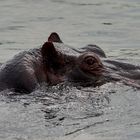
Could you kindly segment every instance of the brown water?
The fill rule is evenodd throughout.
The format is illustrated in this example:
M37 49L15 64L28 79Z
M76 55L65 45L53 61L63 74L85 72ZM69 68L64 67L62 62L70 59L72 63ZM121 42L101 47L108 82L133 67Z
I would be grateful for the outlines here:
M85 88L79 89L61 84L53 87L39 89L29 95L16 95L8 90L0 93L0 140L6 140L65 140L74 139L79 140L83 139L96 140L140 140L140 91L136 90L131 87L125 86L120 83L109 83L99 88ZM111 0L42 0L0 0L0 63L2 63L9 59L22 50L38 47L46 41L50 33L54 31L59 33L65 43L77 47L82 47L89 43L93 43L98 45L104 49L108 57L112 59L120 59L133 64L139 65L140 59L140 9L140 0L119 0L115 1Z

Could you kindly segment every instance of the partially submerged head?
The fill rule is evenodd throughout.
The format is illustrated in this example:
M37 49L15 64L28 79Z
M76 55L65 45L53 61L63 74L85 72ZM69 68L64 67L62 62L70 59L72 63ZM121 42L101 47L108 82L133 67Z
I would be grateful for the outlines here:
M78 56L73 56L64 54L56 49L52 41L50 41L43 44L41 51L43 59L43 65L45 66L45 70L47 75L48 83L55 84L65 81L77 82L81 83L82 82L88 82L86 81L94 82L102 75L103 69L103 65L101 61L97 55L95 53L91 52L87 52L82 54L77 57Z

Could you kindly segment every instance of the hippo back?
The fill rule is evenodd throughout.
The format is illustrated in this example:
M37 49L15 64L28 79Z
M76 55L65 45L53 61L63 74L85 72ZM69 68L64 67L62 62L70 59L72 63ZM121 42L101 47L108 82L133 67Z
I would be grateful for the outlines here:
M41 62L42 60L40 52L40 49L35 49L31 50L22 52L17 55L12 59L1 66L0 71L0 90L2 90L6 88L15 88L18 92L18 90L23 89L23 91L31 91L37 84L38 77L36 76L37 74L35 73L39 72L42 66ZM42 80L41 77L40 80ZM38 71L37 69L38 67Z

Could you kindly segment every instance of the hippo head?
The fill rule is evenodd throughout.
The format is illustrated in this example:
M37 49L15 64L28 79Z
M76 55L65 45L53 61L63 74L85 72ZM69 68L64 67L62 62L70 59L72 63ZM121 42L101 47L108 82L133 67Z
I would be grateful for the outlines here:
M101 61L97 55L95 53L91 52L87 52L83 53L78 56L67 55L63 53L55 48L55 44L53 44L53 39L57 40L58 35L56 37L54 33L50 35L53 36L49 38L48 42L44 43L44 44L42 47L41 51L43 59L43 64L45 72L47 76L47 82L52 85L58 84L58 83L62 82L67 81L85 86L90 85L96 85L96 81L101 77L103 70L103 65ZM60 38L58 39L59 41L60 39ZM60 43L63 41L59 42Z

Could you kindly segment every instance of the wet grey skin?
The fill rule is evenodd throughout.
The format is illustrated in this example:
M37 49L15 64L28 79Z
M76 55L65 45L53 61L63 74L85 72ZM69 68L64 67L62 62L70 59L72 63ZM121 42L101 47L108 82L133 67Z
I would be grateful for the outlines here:
M40 73L39 75L41 76L37 77L36 75L39 70L38 68L42 68L41 62L42 60L40 53L40 49L35 49L31 51L26 51L22 52L17 55L12 59L1 66L0 71L0 90L11 89L18 92L30 92L38 85L38 81L42 81L46 79L45 78L44 73Z
M47 42L44 43L42 47L38 49L34 49L27 51L22 52L18 54L12 59L7 62L0 67L0 90L10 89L16 92L29 93L31 92L44 83L48 83L48 86L53 85L55 85L62 82L69 81L69 82L82 83L86 81L87 83L91 82L96 81L97 77L99 77L98 72L99 74L100 69L102 69L102 64L99 63L99 67L98 64L98 60L100 63L98 56L97 57L95 53L85 53L78 55L69 55L68 53L64 54L65 50L60 50L62 49L58 44L62 44L62 41L58 37L56 33L52 33L49 37ZM94 67L95 64L95 68L96 72L94 74L94 70L92 70ZM57 44L54 43L57 42ZM92 66L91 68L89 67Z
M0 68L0 90L11 89L17 92L29 93L35 90L36 88L44 83L48 83L48 86L58 84L62 82L70 82L74 85L89 86L99 86L107 82L121 81L123 83L133 87L140 88L139 79L140 81L140 67L132 65L133 64L124 63L107 59L105 54L102 49L95 45L89 45L86 47L80 49L79 48L80 52L73 48L65 47L65 46L57 33L54 32L49 36L48 41L43 44L41 48L22 52L18 54L12 59L4 64Z

